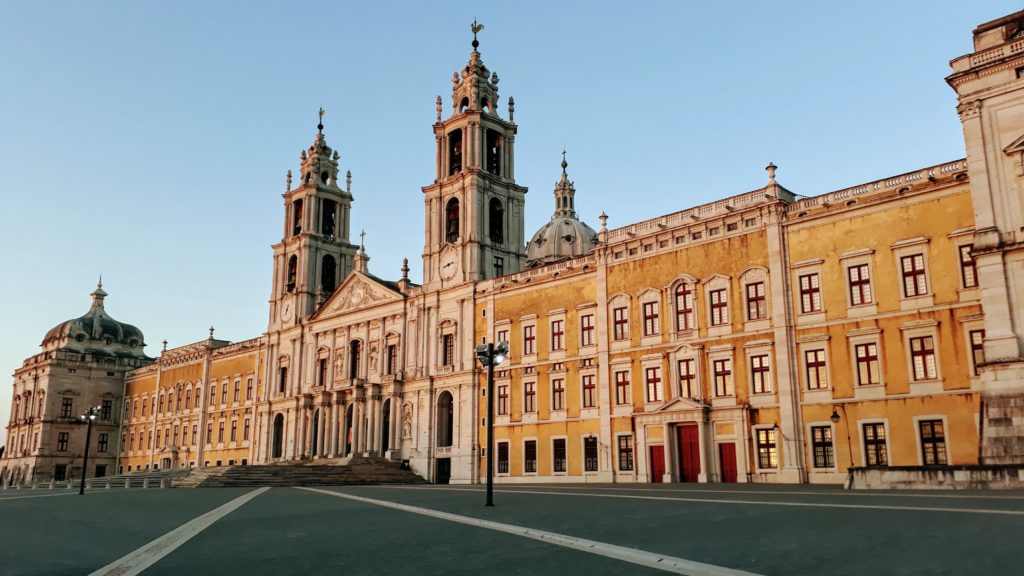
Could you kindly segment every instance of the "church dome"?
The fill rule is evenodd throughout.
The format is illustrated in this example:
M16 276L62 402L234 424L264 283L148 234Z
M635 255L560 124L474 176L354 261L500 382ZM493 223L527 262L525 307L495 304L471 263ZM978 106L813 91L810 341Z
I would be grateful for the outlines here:
M527 248L527 269L581 256L588 255L597 244L597 233L585 223L579 220L574 209L574 185L568 178L566 171L567 165L563 151L562 171L561 178L556 184L554 192L555 198L555 211L550 221L542 226L533 236Z
M63 348L84 349L85 347L94 348L98 345L103 346L123 347L136 352L141 356L144 345L144 337L140 329L132 325L117 321L107 314L104 308L104 299L107 294L102 288L102 282L91 295L93 300L90 310L83 316L60 323L47 332L41 344L45 349Z

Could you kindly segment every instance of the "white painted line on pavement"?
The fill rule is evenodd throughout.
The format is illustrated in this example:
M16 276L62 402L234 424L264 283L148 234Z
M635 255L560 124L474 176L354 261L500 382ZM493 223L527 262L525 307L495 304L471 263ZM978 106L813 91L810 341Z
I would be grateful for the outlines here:
M975 509L962 508L926 507L887 505L851 504L796 502L705 498L687 498L675 496L650 496L615 494L601 494L558 491L518 489L508 490L502 489L494 492L510 494L547 495L648 500L709 503L778 506L834 508L940 512L998 515L1024 516L1024 511L1020 510ZM437 490L482 492L482 489L431 487L414 487L418 490Z
M140 573L176 549L220 519L269 489L269 487L262 487L238 497L202 515L197 517L115 561L93 572L88 576L132 576Z
M829 492L805 490L801 491L763 490L721 490L696 488L692 489L673 489L594 486L585 488L591 490L622 491L670 493L699 493L744 494L801 495L855 497L883 497L906 498L963 499L1000 500L1024 500L1024 496L1000 495L958 494L873 492L869 491L849 490ZM545 488L563 490L577 489L580 487L554 486L547 486ZM529 486L522 486L523 489L529 489ZM515 486L507 486L508 490Z
M20 496L14 496L10 497L6 496L0 496L0 502L5 501L12 500L16 500L30 498L37 498L52 497L61 496L78 495L77 490L72 492L70 491L61 493L47 494L40 494Z
M693 576L758 576L753 573L645 551L566 535L444 512L323 489L300 487L299 489L394 509L528 538L593 554L678 574Z

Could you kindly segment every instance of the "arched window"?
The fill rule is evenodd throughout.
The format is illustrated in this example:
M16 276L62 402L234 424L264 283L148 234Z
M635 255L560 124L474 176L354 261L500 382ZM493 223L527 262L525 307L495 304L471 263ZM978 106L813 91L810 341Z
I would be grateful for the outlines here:
M445 215L445 236L446 242L452 243L458 240L459 236L460 216L460 211L459 200L456 198L451 198L446 206Z
M501 156L502 138L500 133L495 130L488 129L486 133L486 169L489 173L497 175L500 174L501 162Z
M453 175L459 173L462 169L462 163L463 139L461 130L456 130L448 134L449 148L449 175Z
M438 396L437 411L437 447L449 447L453 445L454 404L452 395L449 391L444 391Z
M333 256L329 255L324 255L322 259L321 274L321 290L328 294L333 293L336 287L336 262Z
M461 112L465 112L465 111L469 106L469 101L468 97L464 97L461 101L459 107L459 111Z
M283 453L284 420L283 414L279 414L274 418L273 429L272 458L281 458Z
M503 228L504 210L501 201L495 197L490 200L488 211L489 233L491 242L500 244L503 243Z
M358 377L359 371L359 367L361 356L361 342L358 340L354 340L350 342L349 359L349 378L354 379Z
M293 235L297 235L301 233L302 229L303 213L303 199L297 199L293 201L292 212L292 217ZM308 184L309 175L307 175L307 182Z
M294 291L296 285L297 267L297 255L293 255L288 259L288 264L286 284L286 290L290 292Z

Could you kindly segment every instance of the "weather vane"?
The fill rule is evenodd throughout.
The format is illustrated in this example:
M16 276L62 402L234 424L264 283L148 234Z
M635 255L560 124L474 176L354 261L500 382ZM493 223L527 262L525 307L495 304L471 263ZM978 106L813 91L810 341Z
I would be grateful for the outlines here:
M318 129L322 134L322 131L324 127L322 121L325 112L323 108L321 106L318 113L319 117Z
M477 34L484 29L484 25L478 23L475 18L471 26L471 30L474 36L472 45L475 50L479 45L477 38Z

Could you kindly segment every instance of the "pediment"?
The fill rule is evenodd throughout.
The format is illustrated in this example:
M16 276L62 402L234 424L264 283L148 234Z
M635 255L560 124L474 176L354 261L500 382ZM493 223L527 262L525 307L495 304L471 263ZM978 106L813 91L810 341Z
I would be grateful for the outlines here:
M376 306L382 304L402 300L402 296L392 288L372 277L359 272L351 272L339 288L314 315L313 319L328 315Z
M1003 149L1004 153L1008 154L1012 154L1020 152L1024 152L1024 135L1022 135L1016 139Z
M668 412L683 411L702 410L708 406L700 401L684 398L675 398L658 408L655 412Z

